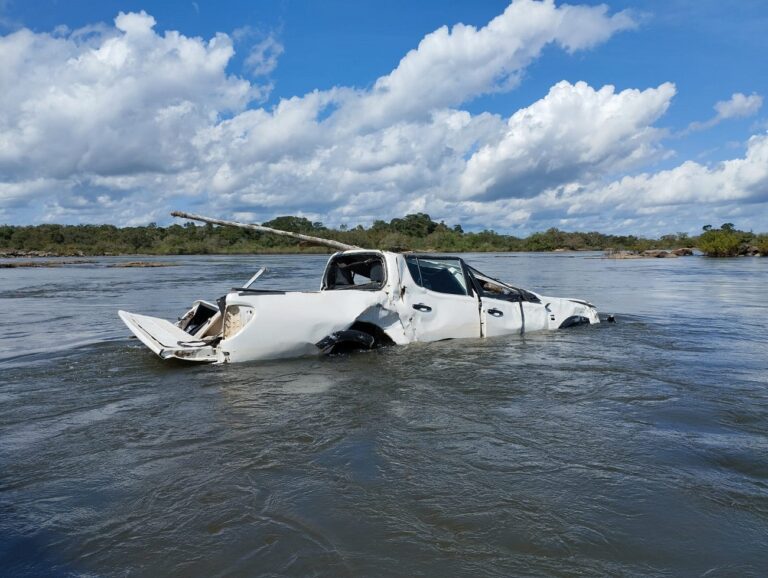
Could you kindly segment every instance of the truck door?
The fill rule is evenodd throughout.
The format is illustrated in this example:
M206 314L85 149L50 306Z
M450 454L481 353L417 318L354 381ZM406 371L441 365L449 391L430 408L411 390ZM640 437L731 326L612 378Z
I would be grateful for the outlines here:
M408 269L402 272L403 277L410 276L412 283L406 283L407 290L403 296L410 320L414 341L434 341L443 339L475 337L481 337L479 302L478 297L465 274L462 262L459 258L406 255L405 260Z
M492 297L484 294L481 298L481 316L483 328L483 337L490 337L517 334L521 334L523 330L523 318L519 300L513 301Z

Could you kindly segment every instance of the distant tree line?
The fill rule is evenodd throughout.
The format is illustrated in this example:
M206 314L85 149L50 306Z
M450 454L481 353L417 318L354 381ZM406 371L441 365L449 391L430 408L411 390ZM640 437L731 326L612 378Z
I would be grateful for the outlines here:
M703 228L703 232L698 238L697 247L709 256L718 257L727 257L757 254L768 256L768 234L757 234L736 229L734 223L725 223L718 229L706 224Z
M353 228L343 225L336 229L327 228L322 223L295 216L282 216L261 224L269 227L333 239L367 248L445 252L592 250L612 249L641 251L649 249L695 247L713 256L728 256L743 253L746 247L768 255L768 235L759 235L738 230L728 222L718 229L707 226L699 237L692 237L684 233L665 235L656 240L629 235L608 235L597 232L568 232L553 228L521 238L492 231L465 232L460 225L449 226L442 222L436 222L426 213L416 213L387 221L377 220L368 228L359 225ZM153 223L138 227L118 227L111 225L72 225L0 226L0 253L38 251L62 254L104 255L137 254L175 255L182 254L232 254L310 252L328 252L326 248L309 245L281 237L233 227L223 227L186 222L162 228Z

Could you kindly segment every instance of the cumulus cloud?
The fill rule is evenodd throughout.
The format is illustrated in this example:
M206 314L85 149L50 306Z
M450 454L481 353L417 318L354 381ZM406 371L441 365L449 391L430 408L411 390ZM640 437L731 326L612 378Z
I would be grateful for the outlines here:
M144 12L118 14L113 26L100 25L45 34L22 29L0 38L0 188L0 218L21 221L106 221L127 224L166 220L167 211L193 203L211 213L258 221L291 212L330 223L361 222L418 211L472 226L509 228L542 223L588 223L602 212L626 223L678 198L680 203L721 203L736 199L757 202L765 197L764 171L767 146L762 136L750 142L746 156L714 168L688 162L668 172L620 177L670 153L661 144L666 131L657 127L677 90L671 82L640 90L559 82L542 98L506 118L487 113L472 114L458 107L478 96L512 89L546 46L555 45L568 52L589 49L635 24L628 13L610 14L605 6L589 7L517 0L484 27L457 25L430 33L389 72L366 89L342 86L283 99L270 109L257 105L270 88L227 72L242 32L205 39L187 37L177 31L158 33L155 19ZM253 78L266 76L275 69L284 47L269 34L246 53L243 66ZM734 97L715 110L720 118L744 115L760 106L757 95Z
M768 133L751 137L747 144L745 156L708 166L687 160L673 169L622 177L608 182L592 181L551 188L534 197L502 199L488 202L467 201L449 204L447 210L467 210L469 222L479 224L496 215L524 215L523 221L534 228L544 228L552 225L583 230L596 229L608 232L623 232L628 226L654 234L687 229L690 222L699 223L712 221L714 215L737 217L744 227L755 226L768 208Z
M707 121L701 122L692 122L685 132L689 132L707 129L712 127L728 119L749 117L757 114L763 103L763 97L757 94L745 95L742 93L734 93L729 100L723 101L718 101L714 106L716 115Z
M378 79L370 91L348 103L344 111L345 118L362 118L367 125L378 126L398 120L423 117L436 108L455 106L483 94L508 90L519 82L521 71L537 57L545 46L554 43L571 52L594 47L619 31L634 27L635 23L627 11L608 16L607 6L589 7L564 5L556 8L554 1L518 0L483 28L459 24L450 29L446 25L424 37L416 49L410 51L391 73Z
M751 136L744 158L728 160L709 167L688 160L676 168L652 174L625 177L582 196L577 203L572 203L570 213L582 210L586 203L609 203L621 208L640 209L696 203L722 203L740 201L756 203L768 201L768 134Z
M483 28L460 25L436 30L403 58L397 68L366 90L341 87L282 100L271 110L251 106L268 90L226 72L234 51L232 38L222 33L206 41L173 32L157 33L155 19L144 12L118 14L112 27L102 26L45 34L23 29L0 38L0 84L9 88L0 94L0 168L5 187L0 190L0 204L46 201L36 218L96 216L100 206L106 219L143 207L171 202L175 195L199 196L216 210L258 213L299 209L353 216L379 215L384 205L392 212L420 206L454 188L471 149L502 137L503 120L492 114L473 115L450 108L482 94L511 89L521 72L550 43L571 51L589 48L634 25L628 13L609 14L606 7L555 6L553 1L518 0ZM254 76L272 72L283 47L271 35L252 49L243 62ZM43 195L39 183L48 183L51 192Z
M104 32L92 30L84 37L77 31L62 37L22 30L0 38L0 83L4 88L0 96L0 174L12 176L12 180L44 178L85 178L89 175L114 175L151 172L164 173L189 169L196 162L196 151L191 143L197 131L215 122L222 112L243 110L252 99L258 96L259 89L245 81L226 74L225 68L234 51L228 36L218 35L206 42L171 32L161 36L154 31L155 19L142 12L128 14L120 13L115 20L115 28Z
M597 91L582 81L574 85L564 81L552 87L547 96L530 106L517 111L508 121L504 136L497 142L485 145L470 158L462 175L460 193L463 198L488 199L507 197L529 197L551 188L582 180L593 180L611 172L621 172L659 156L661 152L658 142L664 132L651 126L666 111L675 92L675 86L668 82L655 89L615 91L614 86L606 86Z
M714 107L717 113L717 118L724 119L739 117L747 117L756 114L762 105L763 99L761 95L753 94L748 96L741 93L734 93L729 101L718 101Z

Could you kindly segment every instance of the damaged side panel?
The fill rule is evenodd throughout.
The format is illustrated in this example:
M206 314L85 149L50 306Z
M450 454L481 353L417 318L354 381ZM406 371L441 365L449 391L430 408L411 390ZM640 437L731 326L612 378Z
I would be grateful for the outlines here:
M224 337L218 348L218 362L233 362L258 359L274 359L316 354L320 352L317 345L322 339L336 332L348 329L359 319L386 317L386 313L381 313L385 305L386 295L380 292L354 291L324 291L313 293L295 292L254 296L244 295L230 295L227 299L227 308L225 312Z
M546 328L552 330L586 323L591 324L596 324L600 322L596 308L588 302L574 299L546 297L542 296L541 299L546 304L547 314L547 324Z

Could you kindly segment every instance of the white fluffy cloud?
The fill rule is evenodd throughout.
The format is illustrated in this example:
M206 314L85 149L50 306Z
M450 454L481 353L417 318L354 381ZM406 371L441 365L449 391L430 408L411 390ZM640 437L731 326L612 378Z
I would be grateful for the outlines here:
M687 161L673 169L623 178L583 196L578 203L571 204L571 212L577 212L585 207L585 202L602 204L609 203L624 209L651 209L665 206L695 203L722 203L734 201L746 201L755 203L768 202L768 134L754 136L749 140L744 158L729 160L710 167Z
M545 46L554 43L569 51L591 48L617 32L635 26L634 22L626 12L607 15L607 7L555 6L553 1L518 0L482 29L459 24L450 29L445 26L428 35L402 59L395 70L377 80L372 89L346 105L342 116L351 122L362 117L365 125L380 126L401 119L422 118L434 109L458 105L481 94L508 90L516 85L521 71L537 57Z
M762 105L763 101L762 96L756 94L748 95L741 93L734 93L731 98L725 101L719 101L713 106L716 112L715 116L708 120L703 122L694 122L690 124L687 130L688 132L702 130L712 127L728 119L749 117L757 114Z
M689 223L723 222L737 218L744 228L765 226L762 217L768 210L768 133L754 136L749 140L744 157L707 166L689 160L672 169L623 177L608 182L588 181L551 188L532 198L509 198L486 202L471 201L446 205L447 211L463 207L469 223L480 224L500 214L504 220L498 221L510 227L525 222L539 229L551 226L569 227L581 230L599 230L605 232L626 232L627 227L654 235L689 229Z
M747 117L756 114L762 105L763 99L761 95L753 94L748 96L741 93L734 93L730 99L726 101L718 101L714 107L717 113L717 118L722 119L741 117Z
M77 32L65 37L34 33L25 29L0 38L0 83L4 88L0 93L0 175L12 175L12 180L48 178L82 179L92 175L115 175L176 172L193 168L198 157L192 141L198 131L215 122L221 112L242 110L260 91L243 80L226 75L225 68L233 53L232 45L227 35L218 35L207 42L171 32L161 36L154 31L155 19L143 12L117 15L114 29L83 38Z
M390 72L367 89L340 87L280 100L272 109L258 106L269 89L227 72L234 52L232 39L223 33L206 40L172 32L158 33L155 20L146 13L119 14L113 25L49 34L21 30L0 38L0 188L0 220L139 223L167 219L168 211L194 203L216 214L262 221L277 214L298 213L330 223L358 223L422 210L451 222L493 227L565 223L604 211L629 220L675 198L709 203L764 199L765 146L759 138L751 143L745 157L716 168L687 163L665 173L620 177L670 153L660 144L666 132L656 126L676 92L672 83L637 91L559 82L542 98L507 118L487 113L472 114L457 107L479 96L511 89L548 44L571 52L592 47L635 25L628 13L609 14L606 7L557 6L551 1L517 0L487 25L443 27L428 35ZM246 54L243 67L254 76L264 77L274 70L283 47L270 35ZM736 95L717 110L719 116L738 116L760 107L754 96Z
M491 199L509 197L531 197L551 188L585 180L591 181L606 174L622 172L658 156L660 152L658 142L663 132L651 126L667 109L676 90L670 82L646 91L626 90L617 94L611 85L596 90L582 82L573 85L564 81L554 86L546 97L511 116L501 140L484 146L470 158L461 179L461 194L462 198Z

